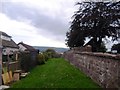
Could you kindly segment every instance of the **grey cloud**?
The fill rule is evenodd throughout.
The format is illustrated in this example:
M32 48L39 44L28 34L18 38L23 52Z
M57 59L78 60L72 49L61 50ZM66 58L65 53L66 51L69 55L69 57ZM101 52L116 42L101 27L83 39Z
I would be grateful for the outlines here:
M49 33L50 31L51 35L46 35L46 37L49 36L51 36L51 38L62 41L64 41L66 31L68 30L67 23L63 23L63 21L61 20L59 15L54 18L51 18L49 13L49 16L44 15L41 9L37 10L32 8L26 7L21 4L17 3L5 2L2 3L2 8L1 12L4 13L11 18L17 20L20 18L18 17L25 19L23 18L31 20L33 26L34 25L36 27L41 29L44 30ZM39 31L38 32L39 34Z

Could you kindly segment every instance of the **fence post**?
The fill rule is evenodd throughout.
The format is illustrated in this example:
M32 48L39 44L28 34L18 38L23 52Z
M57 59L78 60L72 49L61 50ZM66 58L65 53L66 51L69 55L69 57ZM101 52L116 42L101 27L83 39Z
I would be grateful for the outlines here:
M0 87L2 84L2 41L1 37L2 33L0 31Z

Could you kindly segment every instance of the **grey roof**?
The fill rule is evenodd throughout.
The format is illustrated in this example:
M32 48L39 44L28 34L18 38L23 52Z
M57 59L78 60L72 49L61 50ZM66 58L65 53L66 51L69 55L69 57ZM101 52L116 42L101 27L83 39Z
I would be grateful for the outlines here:
M5 47L18 48L19 48L17 44L11 39L10 41L2 39L2 43L3 49ZM11 36L10 36L4 32L0 31L0 34L7 37L11 38Z
M12 37L10 36L4 32L0 31L0 32L3 36Z
M11 39L11 41L3 40L2 41L2 46L5 47L18 48L19 48L17 44Z
M36 51L34 52L38 51L33 47L22 42L20 42L19 44L18 42L18 46L20 44L24 46L26 49L27 47L26 51L33 51L31 52Z

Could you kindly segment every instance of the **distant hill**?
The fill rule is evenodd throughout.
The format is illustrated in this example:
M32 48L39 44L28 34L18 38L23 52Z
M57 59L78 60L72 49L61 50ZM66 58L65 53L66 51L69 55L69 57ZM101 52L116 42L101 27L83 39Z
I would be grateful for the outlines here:
M40 51L44 51L48 49L53 49L57 52L62 53L69 50L68 48L63 48L51 47L39 46L33 46L34 48L40 50Z

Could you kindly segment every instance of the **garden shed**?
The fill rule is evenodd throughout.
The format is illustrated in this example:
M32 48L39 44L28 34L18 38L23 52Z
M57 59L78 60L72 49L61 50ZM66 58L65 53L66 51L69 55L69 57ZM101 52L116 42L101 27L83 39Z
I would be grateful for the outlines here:
M39 52L37 51L39 50L37 50L33 47L22 42L18 43L20 54L21 52L20 56L21 60L21 66L22 70L27 71L28 71L33 67L36 65L37 61L36 58L37 60L37 56Z

